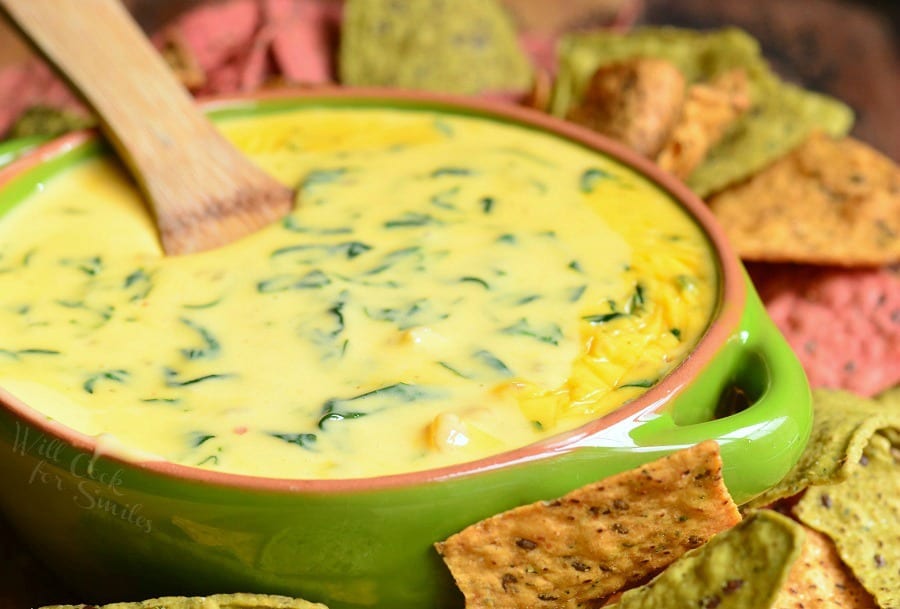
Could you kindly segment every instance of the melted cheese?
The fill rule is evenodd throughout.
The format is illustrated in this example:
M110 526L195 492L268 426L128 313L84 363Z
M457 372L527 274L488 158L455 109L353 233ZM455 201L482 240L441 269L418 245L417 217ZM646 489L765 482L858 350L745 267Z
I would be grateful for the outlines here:
M480 458L574 428L638 396L681 361L705 329L716 299L716 270L703 234L677 204L644 178L601 155L546 134L475 118L408 111L309 109L223 122L224 133L271 174L299 190L296 210L283 221L219 250L184 257L162 258L152 222L137 193L113 160L89 158L55 177L0 221L0 385L52 418L84 433L113 437L127 447L183 464L253 475L301 478L361 477L429 468Z

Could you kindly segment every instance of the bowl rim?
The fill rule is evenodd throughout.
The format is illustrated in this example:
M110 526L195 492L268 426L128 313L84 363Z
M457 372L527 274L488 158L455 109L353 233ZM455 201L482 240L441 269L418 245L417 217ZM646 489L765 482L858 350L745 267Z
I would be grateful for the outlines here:
M251 112L267 102L286 101L359 102L387 108L406 107L412 109L456 112L525 127L553 135L604 154L642 175L673 198L693 219L706 235L719 272L719 301L707 327L690 353L654 387L609 413L580 426L527 445L471 461L424 470L360 478L312 479L277 478L208 470L142 455L107 443L102 436L90 436L51 420L0 387L0 406L46 434L74 448L112 460L117 464L171 479L233 489L329 494L393 489L418 486L509 467L579 449L587 438L630 418L650 416L664 406L708 365L738 326L748 296L740 262L708 206L682 182L646 158L610 138L544 112L506 102L406 90L378 88L335 87L308 88L287 87L250 93L198 99L199 106L206 111L246 109ZM99 137L96 128L66 134L36 148L0 170L0 190L17 177Z

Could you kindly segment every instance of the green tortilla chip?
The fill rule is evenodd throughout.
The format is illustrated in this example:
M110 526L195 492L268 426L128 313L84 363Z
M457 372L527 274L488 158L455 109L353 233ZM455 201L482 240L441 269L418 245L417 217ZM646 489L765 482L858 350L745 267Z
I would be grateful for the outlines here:
M839 554L860 582L874 597L880 607L900 607L900 446L892 443L885 434L877 433L871 438L861 460L848 479L840 484L810 489L793 509L796 516L807 525L826 534L833 540Z
M706 159L687 179L688 186L703 197L747 177L786 153L817 129L838 137L846 134L852 125L853 115L849 107L834 99L807 91L781 81L771 70L762 55L757 41L743 31L731 28L708 32L663 27L638 29L631 33L595 32L569 35L560 42L559 69L551 103L551 113L564 117L581 99L593 73L600 66L632 57L655 57L669 60L681 70L689 84L709 81L730 70L742 68L748 78L753 107L733 124L723 138L709 153Z
M67 110L44 106L32 106L21 115L12 126L8 134L8 138L21 138L35 136L55 137L71 131L93 127L98 123L93 116L88 116Z
M515 29L501 6L492 0L350 0L345 4L339 61L342 84L358 86L387 86L461 94L475 94L487 91L523 91L531 85L532 67L518 44Z
M785 154L801 143L813 132L819 130L836 137L845 135L853 125L852 110L838 100L772 79L764 84L761 100L738 121L719 143L711 149L704 162L688 177L687 184L703 198L751 175Z
M101 607L93 605L57 605L41 609L328 609L325 605L282 596L241 593L234 594L222 594L205 597L164 597L137 602L128 602L108 604Z
M900 409L900 386L896 386L881 393L875 399L879 402L885 404L894 409Z
M801 553L805 537L804 529L791 519L771 511L760 511L733 528L719 534L703 546L684 555L648 584L624 593L614 609L660 609L694 607L744 608L749 609L772 607L793 566Z
M857 466L864 449L878 429L900 428L900 400L892 407L885 407L884 403L859 397L850 392L818 389L813 391L813 429L805 450L797 464L776 486L741 507L745 511L770 504L777 500L794 495L808 487L833 484L846 480Z

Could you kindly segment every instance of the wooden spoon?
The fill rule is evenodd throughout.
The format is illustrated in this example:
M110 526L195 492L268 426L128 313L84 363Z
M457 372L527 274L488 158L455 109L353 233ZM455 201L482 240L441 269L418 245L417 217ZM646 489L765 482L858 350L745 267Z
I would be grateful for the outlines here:
M153 209L164 250L167 254L185 254L210 249L231 242L287 214L293 204L292 191L271 178L235 149L195 107L194 102L118 0L0 0L0 6L45 56L63 73L98 113L104 131L136 179Z

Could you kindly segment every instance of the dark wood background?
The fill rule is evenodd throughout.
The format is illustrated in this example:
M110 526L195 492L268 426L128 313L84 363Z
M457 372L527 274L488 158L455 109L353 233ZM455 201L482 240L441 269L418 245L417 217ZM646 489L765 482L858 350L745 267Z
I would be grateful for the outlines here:
M848 0L759 0L755 2L713 0L507 0L524 25L549 32L588 26L602 21L623 2L638 11L639 23L666 24L704 29L726 25L739 25L759 39L766 55L777 71L786 78L804 86L839 97L854 108L858 118L853 134L895 159L900 160L900 6L895 0L852 1ZM22 609L55 602L78 602L78 598L59 584L36 557L26 550L12 529L0 518L0 609ZM132 9L146 28L153 29L193 3L175 0L131 0ZM27 55L27 48L0 23L0 66L20 60Z

